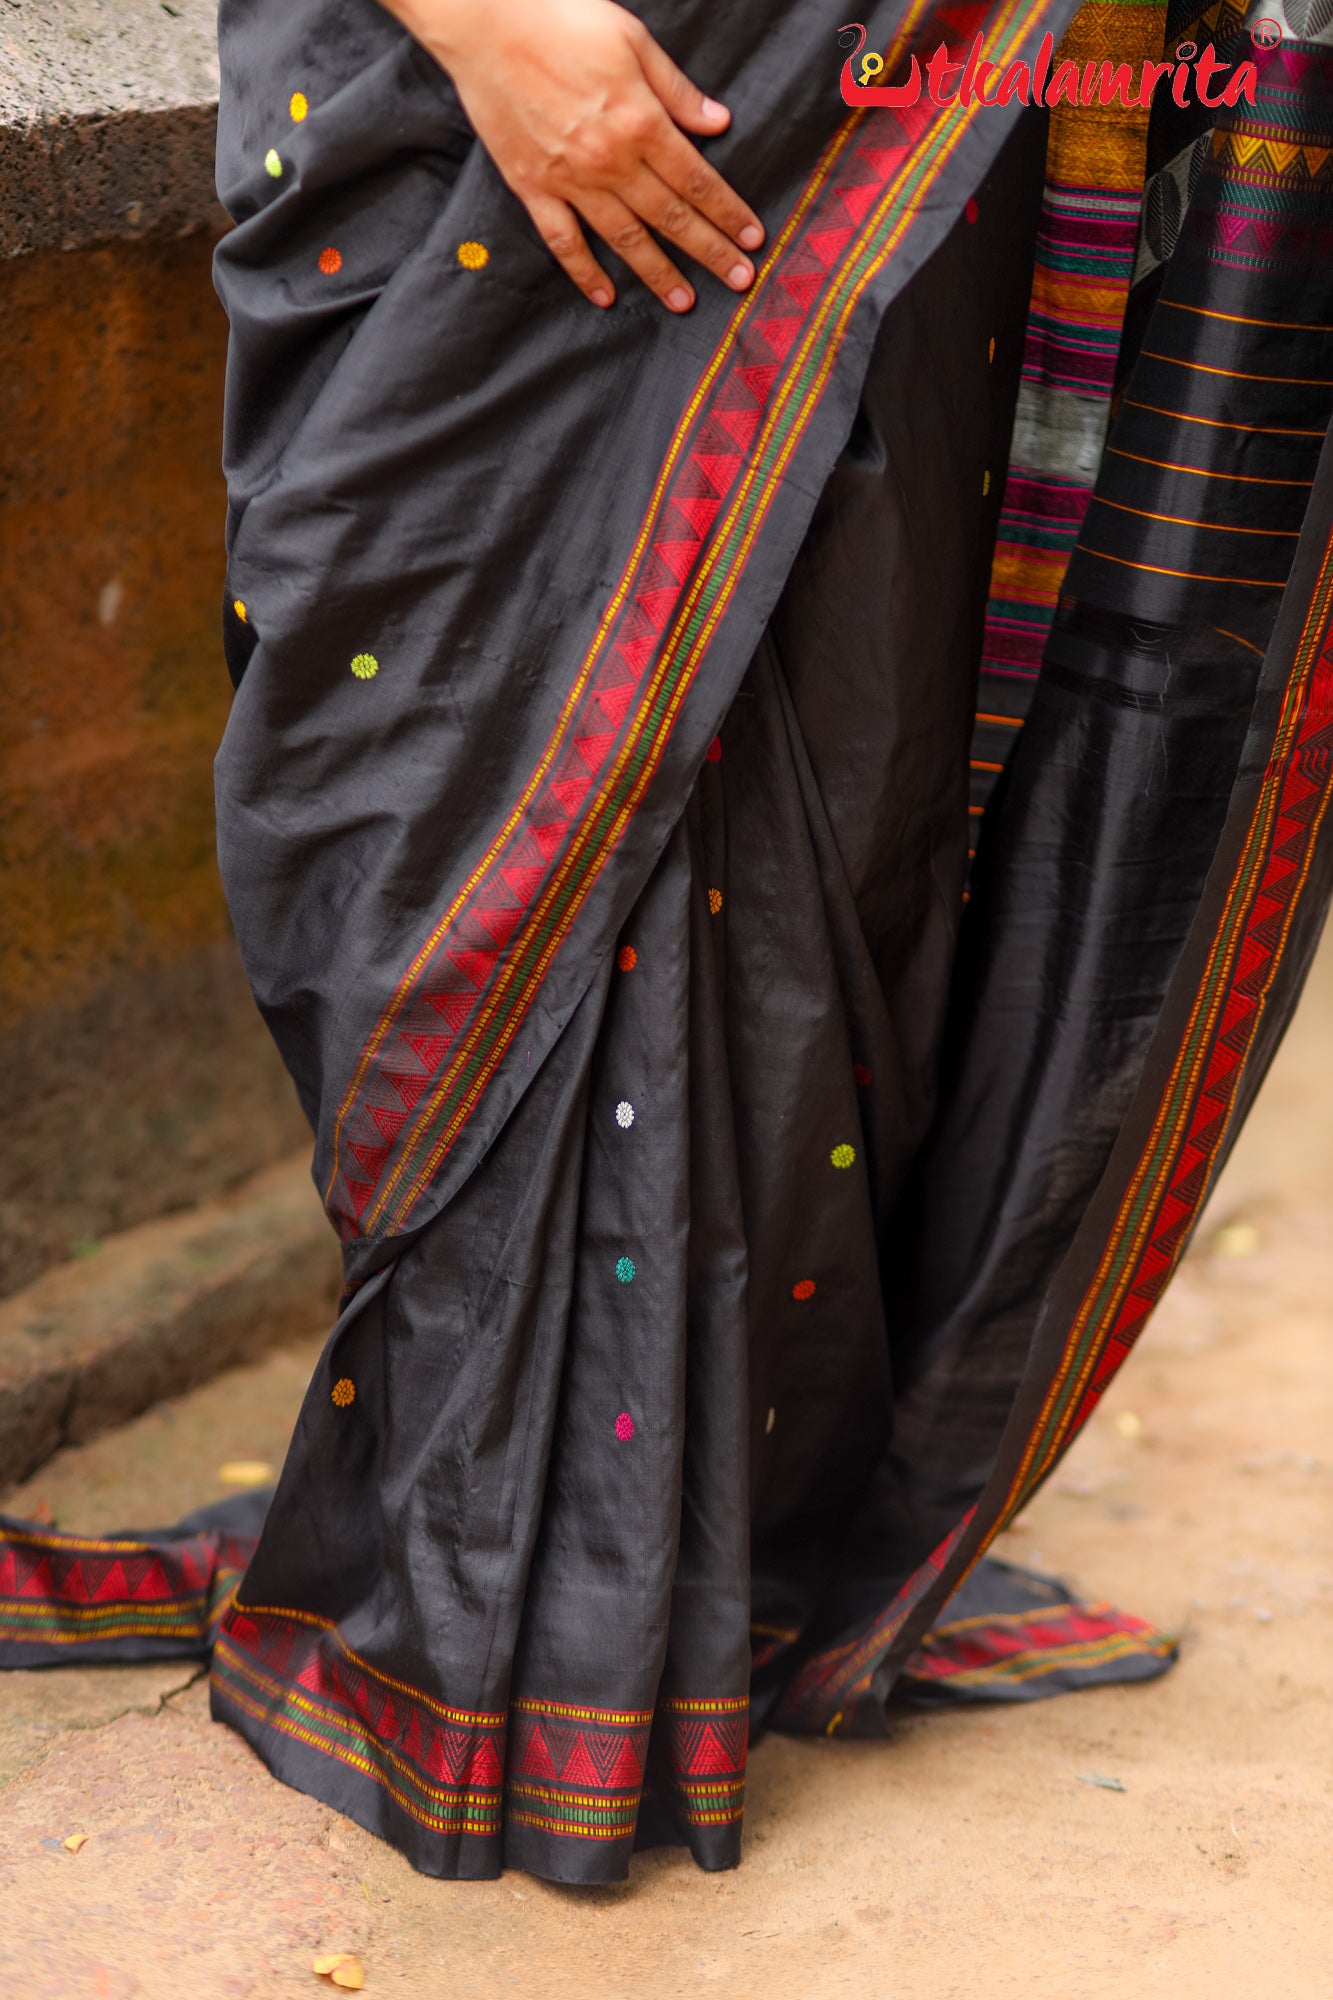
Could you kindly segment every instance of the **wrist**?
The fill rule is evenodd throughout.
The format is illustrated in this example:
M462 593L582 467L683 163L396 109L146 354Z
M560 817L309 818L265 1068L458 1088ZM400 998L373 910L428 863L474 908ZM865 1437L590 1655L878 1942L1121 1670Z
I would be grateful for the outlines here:
M498 31L503 36L506 15L512 10L502 0L380 0L383 5L446 70L452 73L455 63L463 62L480 46L495 46Z

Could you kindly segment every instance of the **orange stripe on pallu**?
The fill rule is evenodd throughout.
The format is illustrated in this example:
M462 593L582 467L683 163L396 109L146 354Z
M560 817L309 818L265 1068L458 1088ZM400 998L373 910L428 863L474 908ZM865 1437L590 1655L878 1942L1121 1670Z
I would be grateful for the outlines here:
M1108 455L1123 457L1154 467L1207 478L1244 483L1252 483L1310 488L1313 480L1282 479L1253 475L1245 475L1184 465L1177 462L1163 461L1108 444L1106 448Z
M1229 630L1214 624L1213 629L1223 636L1232 640L1263 658L1263 649L1255 644L1250 640Z
M1146 348L1141 351L1144 357L1158 360L1196 372L1222 376L1230 379L1293 386L1315 386L1323 388L1333 387L1333 378L1291 378L1266 374L1252 373L1197 362Z
M1124 406L1141 408L1154 414L1159 414L1178 420L1198 424L1205 427L1241 431L1256 435L1270 435L1324 438L1324 430L1286 427L1264 426L1214 419L1149 404L1126 394L1123 400Z
M1299 539L1299 531L1284 531L1272 529L1239 527L1186 517L1180 517L1135 507L1125 503L1119 503L1102 496L1097 496L1093 504L1133 515L1138 518L1154 520L1172 525L1184 525L1216 532L1265 536L1272 538Z
M1304 322L1285 322L1221 312L1169 298L1162 298L1157 302L1161 307L1188 312L1195 315L1229 323L1318 334L1333 333L1333 326L1310 325Z
M1281 589L1282 579L1255 579L1191 572L1114 556L1080 540L1079 553L1141 572L1191 580L1234 585L1238 587L1256 587L1268 589Z
M903 169L888 181L870 219L840 261L841 270L787 365L783 385L751 446L745 472L720 527L711 531L710 553L700 565L636 710L636 715L613 764L545 888L540 904L526 918L525 933L537 931L597 832L599 855L532 969L524 987L510 1003L509 1020L390 1217L391 1226L401 1226L481 1096L609 851L615 845L651 779L695 668L713 634L810 415L830 375L853 308L919 214L921 199L906 209L857 282L848 285L848 272L869 248L885 216L914 174L923 176L927 185L937 177L971 124L968 112L950 120L951 105L936 126L937 155L922 165L923 148L914 149ZM634 787L608 831L594 828L595 815L640 744L645 717L654 705L677 646L688 628L701 592L753 492L765 447L774 441L778 421L802 366L839 304L839 286L846 292L831 333L829 348L779 450L777 461L759 490L742 545L732 558L724 590L693 644ZM398 1162L365 1213L364 1228L371 1228L385 1215L398 1184L441 1103L476 1050L477 1044L508 996L509 985L516 976L516 953L504 968L441 1079L437 1081L402 1148ZM995 60L1006 60L1044 10L1040 0L1034 0L1014 25L1011 9L1002 11L993 29L994 36L1009 35ZM622 605L633 581L627 574L615 598ZM844 129L844 147L860 121L852 119ZM349 1091L338 1118L343 1121L353 1098ZM643 549L650 531L646 526L635 549ZM578 685L585 685L592 658L588 659ZM679 456L681 431L672 450ZM381 1044L389 1023L385 1023L376 1046ZM423 959L419 953L413 967L419 970ZM698 412L697 395L690 410ZM659 479L658 495L666 493Z

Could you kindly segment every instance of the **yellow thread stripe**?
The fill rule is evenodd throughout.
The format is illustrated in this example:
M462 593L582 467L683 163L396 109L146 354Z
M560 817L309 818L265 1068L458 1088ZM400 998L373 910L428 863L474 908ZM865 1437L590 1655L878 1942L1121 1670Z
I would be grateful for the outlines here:
M1269 328L1276 330L1306 332L1317 334L1333 333L1333 326L1311 324L1304 322L1287 322L1227 313L1188 304L1170 298L1161 298L1156 302L1158 307L1179 310L1214 320L1230 323Z
M1241 587L1282 588L1281 579L1259 579L1191 572L1159 565L1155 565L1115 556L1080 542L1080 553L1092 556L1141 572L1192 580L1229 584Z
M1333 378L1294 378L1249 372L1201 363L1146 348L1140 351L1145 358L1156 359L1197 372L1239 380L1293 386L1333 387Z
M1313 484L1313 479L1295 480L1210 470L1168 461L1163 461L1108 444L1106 448L1109 454L1125 458L1160 469L1166 469L1207 478L1244 483L1297 487L1308 490Z
M1300 531L1287 531L1263 528L1245 528L1155 512L1116 502L1099 495L1093 503L1145 519L1233 534L1246 534L1298 540Z
M1207 427L1241 431L1251 434L1302 437L1323 439L1324 430L1256 425L1242 422L1233 422L1209 418L1150 404L1125 395L1124 405Z

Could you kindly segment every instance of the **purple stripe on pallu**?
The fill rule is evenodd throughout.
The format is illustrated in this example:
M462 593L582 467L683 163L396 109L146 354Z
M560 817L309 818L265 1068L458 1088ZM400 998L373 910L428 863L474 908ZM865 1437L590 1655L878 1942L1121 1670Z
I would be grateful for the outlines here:
M1032 336L1029 340L1027 357L1022 371L1024 380L1035 381L1057 388L1067 388L1074 393L1095 394L1104 399L1108 398L1113 386L1116 353L1105 350L1081 352L1067 341Z
M1004 534L1004 526L1020 517L1062 531L1066 529L1075 534L1081 525L1091 497L1091 488L1059 481L1026 477L1011 473L1006 490L1005 522L1001 531L1001 544L1015 538Z

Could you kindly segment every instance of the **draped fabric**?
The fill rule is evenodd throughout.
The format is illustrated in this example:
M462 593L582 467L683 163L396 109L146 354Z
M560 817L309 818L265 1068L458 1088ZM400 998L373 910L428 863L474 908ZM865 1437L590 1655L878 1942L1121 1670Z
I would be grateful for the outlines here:
M812 1733L879 1733L891 1699L1013 1698L1163 1670L1169 1638L981 1557L1084 1423L1164 1287L1299 991L1333 880L1325 813L1333 780L1333 462L1329 462L1333 57L1309 21L1261 51L1227 14L1166 29L1256 59L1256 101L1194 121L946 104L846 112L833 19L808 3L745 11L663 0L640 11L670 52L737 114L713 154L769 230L755 287L673 320L633 287L604 315L572 292L477 144L445 79L369 0L224 0L219 183L236 222L216 266L233 331L225 442L231 506L225 634L238 694L217 766L221 862L247 970L316 1130L315 1171L343 1245L347 1288L263 1528L222 1518L108 1542L0 1525L0 1662L212 1649L213 1708L282 1776L384 1834L429 1873L615 1880L637 1841L683 1839L706 1868L737 1861L751 1724ZM868 42L892 56L980 34L993 58L1031 58L1068 10L997 0L940 16L917 0L873 9ZM1134 58L1162 31L1159 9L1090 5L1070 27L1070 48Z

